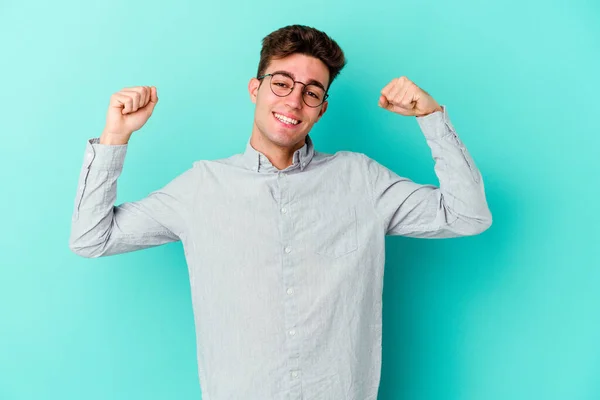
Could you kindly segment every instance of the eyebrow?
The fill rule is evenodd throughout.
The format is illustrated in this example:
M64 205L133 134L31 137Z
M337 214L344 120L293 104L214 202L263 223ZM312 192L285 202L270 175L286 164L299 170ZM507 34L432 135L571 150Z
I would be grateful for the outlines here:
M315 85L319 87L325 91L327 91L322 83L314 79L310 79L306 84L307 85ZM283 70L279 70L271 73L271 74L275 74L277 73L286 75L290 77L294 80L296 79L293 73Z

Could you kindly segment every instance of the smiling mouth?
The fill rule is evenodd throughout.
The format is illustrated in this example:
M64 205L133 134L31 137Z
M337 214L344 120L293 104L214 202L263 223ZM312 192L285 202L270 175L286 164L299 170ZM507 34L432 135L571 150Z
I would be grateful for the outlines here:
M287 117L275 112L271 113L274 115L275 119L276 119L283 124L287 126L298 126L301 121Z

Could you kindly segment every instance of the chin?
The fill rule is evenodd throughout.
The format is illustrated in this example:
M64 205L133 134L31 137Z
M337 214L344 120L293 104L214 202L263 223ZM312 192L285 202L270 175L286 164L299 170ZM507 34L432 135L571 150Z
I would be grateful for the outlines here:
M270 141L275 144L282 147L291 147L304 140L306 135L297 133L293 135L287 134L281 132L277 132L266 135L269 140Z

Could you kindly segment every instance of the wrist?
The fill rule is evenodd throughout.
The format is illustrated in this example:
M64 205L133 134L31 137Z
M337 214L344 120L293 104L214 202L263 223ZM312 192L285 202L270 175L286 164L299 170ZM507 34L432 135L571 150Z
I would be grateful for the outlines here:
M439 112L443 112L444 111L442 106L439 106L429 112L425 113L421 115L417 115L417 117L424 117L432 114L439 111Z
M99 140L99 144L108 145L122 145L127 144L129 140L131 135L120 135L112 134L105 132L103 132L100 137Z

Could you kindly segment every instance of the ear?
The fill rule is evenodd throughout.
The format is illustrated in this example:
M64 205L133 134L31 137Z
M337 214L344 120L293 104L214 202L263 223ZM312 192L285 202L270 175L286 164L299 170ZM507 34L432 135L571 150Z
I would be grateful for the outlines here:
M327 109L328 105L328 101L325 101L322 105L318 116L315 122L318 122L322 116L323 116Z
M250 79L248 86L248 90L250 95L251 101L255 104L256 104L257 94L258 89L260 85L260 80L258 80L258 79L254 77Z

